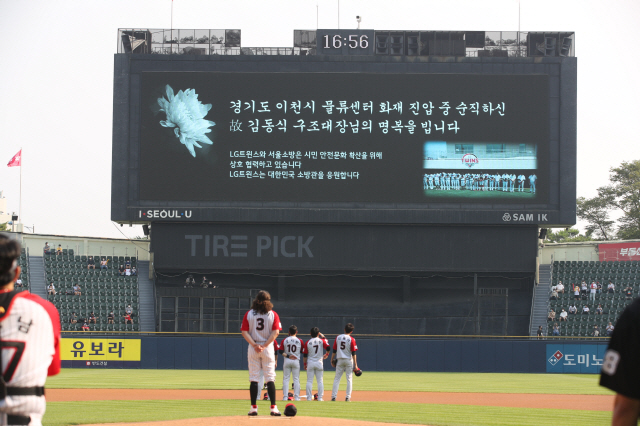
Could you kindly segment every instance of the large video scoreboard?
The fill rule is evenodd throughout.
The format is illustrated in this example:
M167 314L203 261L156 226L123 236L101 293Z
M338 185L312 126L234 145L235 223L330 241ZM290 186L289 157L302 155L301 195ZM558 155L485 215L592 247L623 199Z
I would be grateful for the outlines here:
M576 58L458 58L454 61L442 61L435 58L397 58L369 56L242 56L115 55L112 220L124 223L141 223L156 220L237 222L507 224L571 225L575 223L576 117Z

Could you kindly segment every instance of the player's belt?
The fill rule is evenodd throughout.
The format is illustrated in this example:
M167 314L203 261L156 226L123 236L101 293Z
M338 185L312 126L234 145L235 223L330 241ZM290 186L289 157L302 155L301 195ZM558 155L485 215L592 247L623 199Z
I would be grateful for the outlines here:
M45 387L6 387L6 394L9 396L45 396Z

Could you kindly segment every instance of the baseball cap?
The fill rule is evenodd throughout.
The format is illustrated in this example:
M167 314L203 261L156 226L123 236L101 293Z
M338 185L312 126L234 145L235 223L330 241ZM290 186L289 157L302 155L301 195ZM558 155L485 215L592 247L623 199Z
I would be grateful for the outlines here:
M292 403L290 403L286 405L284 412L285 416L293 417L294 416L297 414L297 410L296 406Z

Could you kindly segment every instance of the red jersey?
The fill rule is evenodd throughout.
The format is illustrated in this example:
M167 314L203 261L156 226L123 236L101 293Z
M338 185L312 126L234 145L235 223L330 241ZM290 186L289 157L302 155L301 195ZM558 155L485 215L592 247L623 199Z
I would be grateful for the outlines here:
M38 296L25 291L16 294L11 301L5 313L0 316L0 337L2 348L2 371L9 387L35 387L44 386L47 376L56 375L60 370L60 354L59 347L61 326L59 315L54 305Z

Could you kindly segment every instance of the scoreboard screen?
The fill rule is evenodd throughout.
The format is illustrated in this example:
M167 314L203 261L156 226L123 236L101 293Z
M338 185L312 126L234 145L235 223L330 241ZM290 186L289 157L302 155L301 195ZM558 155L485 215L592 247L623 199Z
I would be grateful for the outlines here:
M571 57L533 58L490 57L484 58L393 57L364 54L370 45L349 46L349 34L319 33L318 42L333 54L295 56L153 55L115 54L112 184L112 220L122 223L146 223L153 221L239 222L258 223L479 224L565 226L575 224L576 122L576 59ZM364 45L372 41L362 33Z
M548 110L548 77L543 75L386 74L366 73L316 73L144 72L141 79L140 199L147 201L211 201L416 203L455 202L546 203L548 199L548 153L549 149Z

